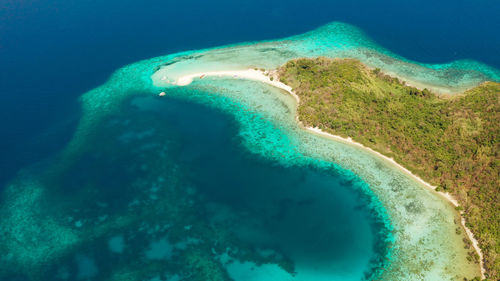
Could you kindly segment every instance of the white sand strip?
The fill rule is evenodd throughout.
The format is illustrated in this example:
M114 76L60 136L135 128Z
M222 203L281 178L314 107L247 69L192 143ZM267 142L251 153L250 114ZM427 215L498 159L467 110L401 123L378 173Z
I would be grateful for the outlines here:
M206 76L218 76L220 77L227 76L235 78L239 78L259 81L265 83L269 84L273 86L284 90L291 94L295 98L298 103L299 101L298 96L293 92L291 87L281 82L276 79L271 80L272 75L267 75L262 71L251 69L247 70L220 71L205 72L201 73L196 73L180 77L175 84L181 86L187 85L191 83L193 79L198 78L202 78Z

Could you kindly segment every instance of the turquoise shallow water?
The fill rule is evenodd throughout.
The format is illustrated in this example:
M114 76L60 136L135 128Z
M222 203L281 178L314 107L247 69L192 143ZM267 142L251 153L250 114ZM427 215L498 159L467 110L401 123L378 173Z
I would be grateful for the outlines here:
M384 72L396 75L419 87L424 87L445 93L454 93L463 91L485 81L500 81L500 72L496 69L475 61L467 60L456 61L444 64L424 64L405 59L376 44L357 28L343 23L331 23L310 32L280 40L263 42L252 44L243 44L207 50L184 53L174 56L173 60L165 58L168 62L153 77L156 85L165 86L169 79L174 80L178 77L190 72L194 69L201 71L238 69L254 67L273 69L294 58L323 56L330 57L355 58L369 66L381 68ZM165 76L167 80L159 80Z
M186 74L210 70L246 69L250 67L274 68L292 58L306 56L355 57L370 65L449 91L465 88L485 80L498 80L498 71L475 62L456 62L446 65L424 65L402 59L377 46L352 26L334 23L307 34L276 41L247 44L176 54L135 63L116 71L108 82L82 96L83 115L76 133L65 149L47 161L25 170L2 193L0 249L7 254L1 257L0 276L4 279L37 279L154 280L357 280L376 278L384 280L447 280L478 275L477 265L468 263L453 208L389 164L362 150L310 134L300 129L295 122L295 102L285 93L261 83L237 79L215 78L196 80L189 86L178 87L165 83ZM167 98L155 97L159 91L167 91Z

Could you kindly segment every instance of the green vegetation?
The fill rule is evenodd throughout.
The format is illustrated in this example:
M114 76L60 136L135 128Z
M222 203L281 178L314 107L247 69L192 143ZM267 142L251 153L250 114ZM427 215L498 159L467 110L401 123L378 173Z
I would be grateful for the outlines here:
M279 69L280 80L292 87L301 100L298 110L299 118L305 126L317 127L333 134L348 137L393 158L413 172L443 191L449 192L456 196L462 206L467 223L476 236L485 255L485 265L489 278L496 280L500 279L500 129L500 83L488 82L459 95L451 96L437 95L425 89L421 90L407 86L398 79L385 75L378 69L371 70L355 60L335 60L323 58L315 59L297 59L289 62Z

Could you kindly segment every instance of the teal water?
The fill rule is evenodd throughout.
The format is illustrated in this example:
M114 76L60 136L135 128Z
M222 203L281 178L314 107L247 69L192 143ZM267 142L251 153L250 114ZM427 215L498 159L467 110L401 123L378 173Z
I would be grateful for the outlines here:
M498 80L498 71L478 63L456 62L446 65L424 65L401 59L377 46L352 26L334 23L307 34L276 41L247 44L176 54L135 63L118 70L106 83L82 96L82 115L77 131L64 150L46 161L24 170L1 195L0 250L6 254L0 257L0 278L8 280L358 280L368 279L395 280L447 280L478 275L477 265L468 263L453 208L394 167L363 150L307 133L295 123L295 101L284 92L257 82L226 78L204 78L182 88L166 83L187 74L210 70L246 69L250 67L273 68L290 59L303 56L355 57L370 65L449 91L471 86L486 80ZM157 98L158 91L166 91L167 97Z

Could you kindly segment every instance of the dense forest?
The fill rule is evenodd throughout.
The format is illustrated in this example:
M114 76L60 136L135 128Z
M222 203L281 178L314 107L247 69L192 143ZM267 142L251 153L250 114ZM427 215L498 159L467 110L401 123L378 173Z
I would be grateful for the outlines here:
M500 280L500 100L500 83L487 82L463 93L449 96L435 94L426 89L421 90L408 86L398 79L384 74L378 69L370 69L356 60L319 58L315 59L301 59L290 61L278 70L279 80L291 86L300 99L298 111L300 121L306 126L316 127L333 134L351 138L392 158L428 182L436 186L438 190L449 192L457 198L468 226L474 233L484 253L484 263L488 277L492 280ZM471 247L471 256L476 254Z

